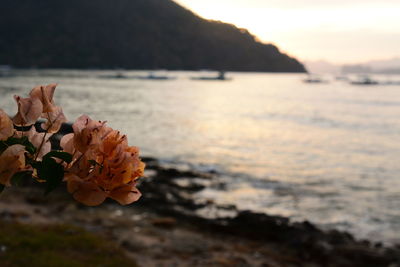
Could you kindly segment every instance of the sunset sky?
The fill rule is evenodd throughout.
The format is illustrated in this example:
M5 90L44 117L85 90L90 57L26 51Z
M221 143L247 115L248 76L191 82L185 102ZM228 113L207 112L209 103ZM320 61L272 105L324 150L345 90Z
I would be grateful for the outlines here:
M272 42L285 52L302 60L327 60L334 63L356 63L376 59L387 59L400 56L400 0L394 0L295 0L175 0L180 4L190 9L204 18L213 19L235 24L239 27L246 28L264 42Z

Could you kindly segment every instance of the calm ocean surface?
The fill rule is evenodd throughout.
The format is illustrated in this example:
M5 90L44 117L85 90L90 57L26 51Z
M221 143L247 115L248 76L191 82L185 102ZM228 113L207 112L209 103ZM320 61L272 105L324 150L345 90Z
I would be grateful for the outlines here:
M168 72L177 79L164 81L131 79L105 79L98 76L116 73L109 71L86 71L34 70L20 71L16 77L0 78L0 108L13 115L16 110L12 94L27 95L32 86L55 82L59 84L56 94L56 100L71 121L84 113L98 120L107 120L109 125L128 134L130 144L140 146L143 155L161 158L165 163L204 170L215 170L221 173L220 181L228 183L225 188L208 190L197 197L213 199L220 203L232 203L243 209L250 209L278 215L288 216L294 220L309 220L327 228L337 228L350 231L358 237L389 242L400 242L400 85L358 86L338 81L322 84L306 84L301 81L303 75L293 74L227 73L234 80L228 81L194 81L189 78L201 74L193 72ZM147 75L147 72L124 72L125 75Z

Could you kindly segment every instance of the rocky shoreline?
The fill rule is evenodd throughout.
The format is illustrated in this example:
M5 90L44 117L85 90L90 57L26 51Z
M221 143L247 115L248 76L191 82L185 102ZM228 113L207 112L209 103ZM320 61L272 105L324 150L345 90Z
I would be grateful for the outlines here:
M291 222L288 218L247 211L240 211L234 206L221 206L208 200L200 200L195 195L217 181L215 172L200 172L167 167L154 158L146 157L142 159L146 164L146 178L141 179L138 186L144 196L135 204L123 207L109 201L98 207L85 207L73 201L64 189L55 191L49 198L43 197L36 187L29 186L8 190L0 196L0 221L14 220L24 223L70 223L106 236L119 244L141 266L323 266L400 266L400 244L388 247L365 240L357 240L349 233L335 230L323 231L308 221L300 222ZM63 129L64 133L70 131L70 126L66 125ZM53 142L57 142L59 135L53 138Z
M74 201L64 188L55 191L48 197L44 197L39 189L32 185L5 190L0 197L0 222L16 222L34 224L51 224L66 223L75 225L104 236L114 241L141 266L323 266L400 266L400 246L385 247L381 244L357 240L351 234L334 230L324 232L310 222L293 223L287 218L246 211L239 211L233 206L219 206L209 201L200 202L194 197L195 193L205 189L208 183L212 183L215 173L203 173L192 171L184 171L162 166L155 158L143 158L147 165L146 172L147 177L142 179L139 187L144 196L135 204L123 207L110 200L98 207L86 207Z
M191 195L196 192L204 189L207 182L212 179L214 173L202 173L187 171L182 171L172 168L164 168L153 158L144 158L148 170L153 174L141 183L140 189L145 193L140 205L144 205L162 214L175 217L197 226L202 229L238 236L248 239L268 242L289 250L302 261L332 266L388 266L392 264L400 264L400 246L386 247L379 243L375 243L365 240L358 241L349 233L335 230L323 231L308 221L291 223L288 218L257 213L250 211L238 211L235 206L219 206L211 202L198 203ZM224 214L229 209L229 216L202 216L203 212L197 212L204 209L212 210L214 214Z

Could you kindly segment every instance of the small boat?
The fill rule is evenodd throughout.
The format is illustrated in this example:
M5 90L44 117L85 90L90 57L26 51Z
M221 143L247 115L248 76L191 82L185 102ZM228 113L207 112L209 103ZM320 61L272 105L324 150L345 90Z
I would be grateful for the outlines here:
M209 80L207 81L216 80L221 80L226 81L224 80L229 80L233 79L225 76L225 72L224 71L220 71L216 77L208 76L191 77L191 80Z
M154 73L150 73L146 76L139 76L135 77L138 79L151 80L169 80L176 79L176 77L169 76L165 75L155 75Z
M339 75L334 78L338 81L348 81L348 77L343 75Z
M120 72L117 73L113 75L102 75L98 76L99 78L108 79L124 79L131 78L127 76Z
M328 81L322 79L318 76L313 75L309 75L306 79L303 79L303 82L308 83L328 83Z
M358 85L378 85L379 83L378 81L374 80L367 76L362 76L364 77L360 77L359 80L353 81L351 81L351 84Z

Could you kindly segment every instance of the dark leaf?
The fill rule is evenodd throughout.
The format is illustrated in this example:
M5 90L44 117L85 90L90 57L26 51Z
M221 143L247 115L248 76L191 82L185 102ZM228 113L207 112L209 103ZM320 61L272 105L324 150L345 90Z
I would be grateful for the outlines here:
M92 160L88 160L89 163L94 166L98 165L100 164L96 162L98 161Z
M7 147L17 144L19 144L25 146L26 151L33 155L36 151L36 147L28 140L28 137L24 136L20 138L11 137L9 138L5 141L1 141L0 144L0 152L2 152L7 149Z
M5 141L0 141L0 153L4 152L7 148L8 146Z
M58 151L52 151L48 153L43 157L44 159L53 157L56 158L60 159L68 163L70 163L72 160L72 155L70 153Z
M0 193L4 190L5 186L6 185L0 184Z
M27 137L15 138L16 137L11 137L6 140L6 144L9 146L17 144L22 144L22 143L27 141Z
M32 155L34 155L36 153L37 149L33 144L28 141L24 144L24 145L27 152L31 154Z
M43 158L43 160L44 161L35 163L36 169L37 169L38 177L43 180L45 180L46 187L45 190L45 195L46 195L52 191L62 182L64 175L64 169L61 163L57 163L54 159L50 157Z
M37 169L41 168L41 165L42 163L38 161L32 161L29 163L33 168Z
M32 173L31 171L24 171L22 172L18 172L13 175L11 179L11 184L15 186L20 186L23 180L31 177Z

